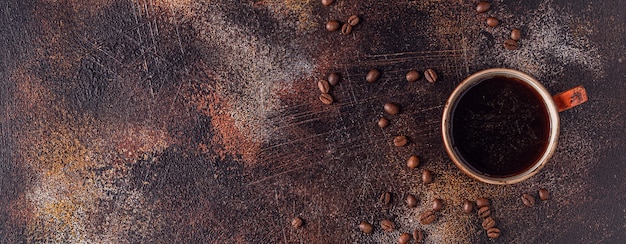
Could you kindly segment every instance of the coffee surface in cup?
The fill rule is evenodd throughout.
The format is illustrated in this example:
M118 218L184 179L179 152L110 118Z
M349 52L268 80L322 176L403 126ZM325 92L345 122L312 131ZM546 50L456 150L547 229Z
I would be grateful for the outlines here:
M467 164L475 170L491 177L509 177L523 172L531 167L541 156L545 151L548 145L550 129L548 110L539 93L519 79L502 76L496 76L481 80L464 92L453 108L451 132L454 148Z

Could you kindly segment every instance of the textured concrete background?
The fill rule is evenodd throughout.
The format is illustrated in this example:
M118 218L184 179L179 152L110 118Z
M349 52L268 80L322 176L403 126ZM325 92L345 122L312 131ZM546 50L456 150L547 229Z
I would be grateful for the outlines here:
M168 243L395 243L401 232L423 229L426 243L570 243L626 243L626 132L624 122L626 91L626 5L624 1L493 1L491 11L477 15L474 1L338 1L326 8L317 0L212 1L168 0L54 0L24 1L0 1L0 239L2 243L39 242ZM509 186L486 185L472 180L455 168L443 149L439 127L444 102L455 86L469 74L490 67L510 67L532 74L554 93L583 84L591 97L587 103L561 114L562 126L558 149L549 164L537 175L524 182ZM462 213L461 202L482 197L492 198L493 214L502 233L501 239L487 240L478 215ZM343 80L330 91L337 101L328 107L320 102L316 82L331 72L339 72ZM327 32L323 26L328 19L344 20L357 13L362 19L349 36ZM435 198L443 198L445 206L434 223L421 226L416 216ZM441 77L435 85L422 80L412 84L403 80L407 70L434 68ZM375 126L385 102L397 102L403 109L384 130ZM552 199L527 209L519 199L523 192L535 193L540 188L551 190ZM522 29L521 49L507 52L501 45L513 27ZM364 76L370 68L379 68L383 75L377 83L365 83ZM423 158L419 169L409 170L404 163L411 153ZM424 186L418 179L423 169L434 171L434 183ZM378 226L383 218L393 219L398 229L384 233ZM391 143L395 135L407 135L412 143L399 149ZM408 193L417 195L419 206L408 210L402 199ZM392 192L392 205L382 206L376 202L382 191ZM360 221L369 221L376 227L369 236L357 230ZM484 23L487 16L499 17L501 25L492 29ZM289 222L298 215L306 222L301 229L293 229Z

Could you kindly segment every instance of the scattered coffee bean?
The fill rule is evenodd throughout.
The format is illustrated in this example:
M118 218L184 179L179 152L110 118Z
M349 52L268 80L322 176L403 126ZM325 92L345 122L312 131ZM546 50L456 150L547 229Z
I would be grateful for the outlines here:
M486 218L485 218L482 224L483 229L487 230L492 228L495 227L495 221L492 217L488 217Z
M408 144L408 138L405 136L396 136L393 141L393 143L396 147L400 147L404 146Z
M295 228L300 228L303 224L303 220L301 218L297 217L296 216L293 220L292 218L291 225Z
M324 6L328 6L332 4L334 1L335 0L321 0L321 2Z
M383 220L382 220L380 224L381 224L381 229L382 229L389 232L394 230L395 226L395 225L392 221L385 219Z
M491 4L489 2L485 1L480 1L476 6L476 11L479 13L483 13L489 10L491 6Z
M499 24L499 20L497 18L493 17L491 17L487 18L487 22L486 20L488 26L493 27L497 26Z
M378 70L374 69L373 69L369 71L366 76L366 81L370 83L374 82L378 80L380 76L380 72Z
M400 108L397 104L391 103L385 103L383 108L385 109L383 110L389 114L394 115L399 113L400 112Z
M517 41L521 39L521 30L520 30L516 28L515 28L511 31L511 36L509 37L513 40Z
M544 189L540 189L539 192L539 197L542 201L546 201L547 200L550 198L550 194L549 194L548 190Z
M500 229L499 229L495 227L488 229L487 232L487 236L492 239L495 239L499 237L500 235Z
M504 44L505 49L510 50L514 50L518 49L518 45L517 41L516 41L512 39L507 39L506 41L505 39L503 46Z
M398 239L398 244L405 244L409 243L409 242L411 238L409 234L407 233L402 233Z
M329 74L329 75L327 79L330 85L334 86L337 85L340 79L339 75L336 73L333 73Z
M443 207L443 201L440 199L436 199L434 200L433 201L432 206L432 210L435 211L440 211Z
M388 126L389 124L389 123L388 119L387 119L383 117L381 117L378 122L378 126L381 128L384 128Z
M433 180L432 172L428 170L424 170L422 174L422 181L424 184L428 184L432 182Z
M326 23L326 27L327 31L333 32L339 29L340 27L340 25L338 21L334 20L330 20Z
M411 155L407 161L407 166L412 169L417 168L419 166L420 160L417 156L413 155Z
M391 193L387 192L385 192L381 194L380 198L380 202L386 205L390 203L391 201Z
M420 79L420 73L415 70L410 70L406 75L406 77L405 77L408 82L414 82Z
M463 211L466 213L471 213L473 210L473 203L471 201L467 200L463 203Z
M483 218L486 218L490 216L491 212L490 208L488 207L490 206L484 206L478 209L478 215Z
M366 233L371 233L373 229L373 227L370 223L363 221L358 226L358 227L362 232L368 234Z
M359 22L360 20L358 16L357 15L353 15L348 18L347 23L352 26L356 26Z
M436 73L433 69L427 69L424 73L424 77L431 83L432 83L436 82L438 77Z
M535 203L535 201L534 197L529 194L525 193L524 193L521 198L524 205L526 205L528 207L533 207Z
M328 93L330 90L330 85L328 81L324 80L322 80L318 81L318 84L317 84L320 91L320 92L324 93Z
M416 207L418 202L417 201L416 197L414 195L408 194L406 200L407 206L411 208Z
M435 221L436 219L436 215L434 211L432 211L428 210L420 214L419 219L420 223L424 225L429 224Z
M485 198L479 198L476 200L476 204L477 208L481 208L485 206L489 206L489 199Z
M329 105L333 103L333 99L332 96L327 93L322 93L324 94L321 94L319 98L322 102L323 103L327 105Z
M352 27L349 23L345 23L342 27L341 32L343 35L347 35L351 33L352 29Z
M421 230L416 228L416 230L415 228L412 234L413 234L413 239L414 239L416 243L422 243L424 238L423 234Z

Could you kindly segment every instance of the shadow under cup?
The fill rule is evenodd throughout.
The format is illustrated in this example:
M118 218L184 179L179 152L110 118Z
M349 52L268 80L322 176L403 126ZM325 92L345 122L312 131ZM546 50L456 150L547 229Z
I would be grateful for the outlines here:
M445 106L442 122L442 132L446 150L453 161L463 172L480 181L493 184L512 184L529 178L544 166L555 150L559 129L559 120L558 111L551 94L535 79L519 71L508 69L489 69L475 73L460 83L450 96Z

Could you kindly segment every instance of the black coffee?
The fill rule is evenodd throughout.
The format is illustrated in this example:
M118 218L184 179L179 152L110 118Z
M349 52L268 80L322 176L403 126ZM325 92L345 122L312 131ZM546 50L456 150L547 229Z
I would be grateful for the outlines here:
M479 82L464 93L454 106L452 112L452 138L454 147L461 157L477 171L492 177L507 177L523 172L532 166L540 157L546 149L549 137L550 127L547 109L539 94L527 84L518 79L500 76L496 76Z

